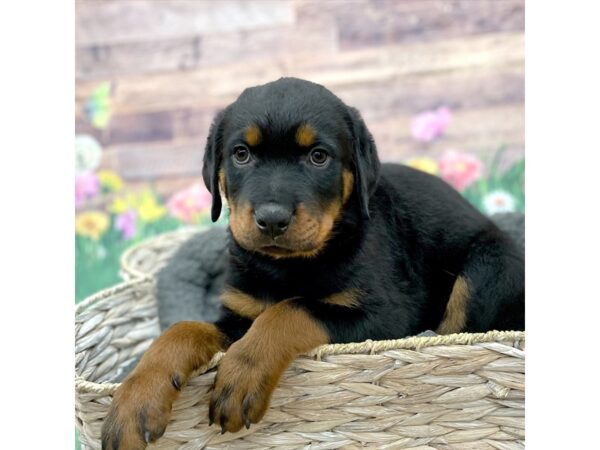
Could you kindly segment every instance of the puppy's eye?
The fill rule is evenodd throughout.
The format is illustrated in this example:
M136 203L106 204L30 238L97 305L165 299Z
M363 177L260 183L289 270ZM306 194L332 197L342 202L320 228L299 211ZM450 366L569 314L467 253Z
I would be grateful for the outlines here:
M249 149L243 145L236 145L233 150L233 158L236 163L240 165L247 164L250 160L251 157Z
M322 149L316 148L311 151L309 155L309 160L311 164L318 167L322 167L326 165L329 159L328 153Z

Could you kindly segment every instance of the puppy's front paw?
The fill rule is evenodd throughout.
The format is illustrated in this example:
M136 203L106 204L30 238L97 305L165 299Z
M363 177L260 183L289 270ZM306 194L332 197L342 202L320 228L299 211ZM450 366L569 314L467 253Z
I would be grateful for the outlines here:
M209 424L215 423L221 426L222 434L226 431L233 432L239 431L244 426L249 429L251 423L258 423L264 415L269 405L271 396L278 379L278 375L258 362L244 355L243 351L238 351L234 343L221 362L215 380L209 406Z
M154 441L163 435L169 419L173 402L181 383L177 375L158 370L135 373L126 379L115 393L111 407L102 427L102 450L142 450L146 448L147 444Z

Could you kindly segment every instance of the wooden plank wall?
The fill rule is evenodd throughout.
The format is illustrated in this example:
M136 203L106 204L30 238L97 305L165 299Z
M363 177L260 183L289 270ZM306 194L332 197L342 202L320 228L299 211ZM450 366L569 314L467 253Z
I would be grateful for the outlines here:
M401 161L416 155L436 156L449 147L487 155L501 145L507 145L509 158L519 157L524 151L524 0L276 0L77 0L76 9L76 132L95 135L104 147L103 167L118 171L131 184L152 180L164 195L200 177L203 148L209 124L215 112L235 99L245 87L260 84L284 76L298 76L326 85L348 103L360 109L377 142L383 161ZM419 144L410 137L410 118L420 111L447 104L454 114L446 137L430 145ZM85 101L101 82L110 81L113 116L108 128L102 131L92 128L84 114Z

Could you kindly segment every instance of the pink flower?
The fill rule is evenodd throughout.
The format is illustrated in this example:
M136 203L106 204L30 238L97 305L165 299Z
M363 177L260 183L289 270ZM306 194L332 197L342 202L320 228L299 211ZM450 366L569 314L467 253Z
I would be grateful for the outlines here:
M439 161L440 176L457 190L462 192L475 181L481 177L483 165L479 159L473 155L465 153L461 153L453 150L447 150L442 156Z
M97 176L92 172L86 171L76 175L75 180L75 203L77 208L83 205L86 200L95 196L100 191L100 182Z
M171 215L186 223L194 223L197 219L198 214L209 207L212 201L212 196L202 184L196 183L188 188L174 194L167 203L167 207Z
M449 123L451 115L450 110L446 107L440 107L436 110L432 110L423 112L414 117L411 123L411 134L415 140L425 142L430 142L444 133Z
M135 235L136 231L137 219L137 215L135 210L130 210L117 216L115 224L116 229L121 232L123 239L129 240Z

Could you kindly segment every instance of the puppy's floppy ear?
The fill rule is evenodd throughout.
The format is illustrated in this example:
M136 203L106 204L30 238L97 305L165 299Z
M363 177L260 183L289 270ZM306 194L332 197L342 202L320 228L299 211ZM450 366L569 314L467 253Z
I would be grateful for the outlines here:
M358 110L352 107L348 107L348 121L352 135L353 143L353 160L355 180L355 187L357 191L359 204L364 217L369 219L369 200L377 185L379 179L380 169L380 163L377 152L375 143L371 134L367 128Z
M204 154L202 174L204 182L208 190L212 195L211 219L214 223L219 218L222 208L222 204L219 187L219 172L222 162L222 142L224 123L225 110L218 113L210 127Z

